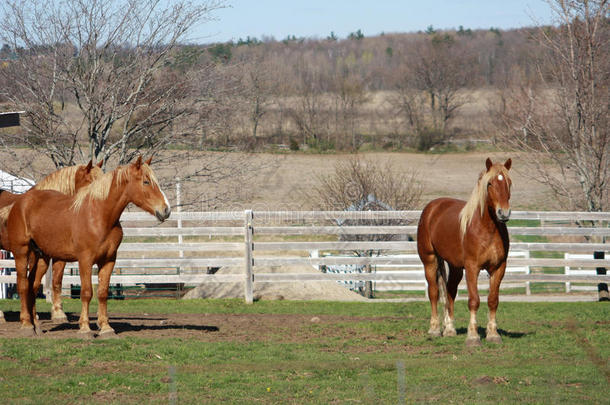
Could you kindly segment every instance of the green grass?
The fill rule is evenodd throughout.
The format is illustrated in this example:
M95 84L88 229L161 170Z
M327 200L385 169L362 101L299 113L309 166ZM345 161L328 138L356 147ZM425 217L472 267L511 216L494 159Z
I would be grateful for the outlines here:
M484 343L481 348L469 349L464 346L464 331L468 318L466 303L458 302L456 306L458 337L430 340L426 335L429 313L428 303L365 303L262 301L247 306L240 300L135 300L109 303L109 311L119 313L278 314L341 316L337 322L306 324L291 332L303 338L286 340L281 334L271 333L242 341L229 339L208 342L195 339L124 337L116 340L38 339L0 339L0 393L4 403L166 403L173 399L177 403L295 403L398 403L402 391L407 402L518 403L607 403L610 349L610 317L607 303L500 303L498 320L504 342L500 347ZM18 301L0 301L0 308L6 311L18 311ZM80 311L79 301L66 300L66 311ZM480 325L485 326L486 307L483 303L478 315ZM41 312L49 311L48 303L41 301L36 304ZM396 381L402 368L405 380Z

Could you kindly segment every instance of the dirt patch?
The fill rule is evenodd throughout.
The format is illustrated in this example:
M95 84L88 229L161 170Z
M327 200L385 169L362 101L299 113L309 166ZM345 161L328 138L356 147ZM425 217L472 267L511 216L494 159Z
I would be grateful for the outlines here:
M194 339L202 341L232 341L247 342L251 341L282 342L305 342L313 340L348 336L352 333L358 333L362 339L369 333L360 330L346 331L346 327L330 328L329 325L346 324L356 321L375 321L394 319L390 317L374 317L370 318L343 316L288 314L116 314L110 313L110 323L119 337L160 338L177 338ZM69 322L58 324L51 321L49 313L40 313L41 338L77 338L78 326L78 314L68 314ZM0 326L0 338L22 338L18 312L5 312L7 323ZM92 329L96 329L95 325L96 315L90 317ZM379 339L385 337L370 333L369 339Z

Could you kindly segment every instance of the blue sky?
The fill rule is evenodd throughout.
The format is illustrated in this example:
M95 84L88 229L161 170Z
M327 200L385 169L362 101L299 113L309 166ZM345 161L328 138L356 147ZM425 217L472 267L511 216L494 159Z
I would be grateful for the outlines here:
M361 29L365 36L372 36L382 33L423 31L430 25L439 29L463 27L473 29L494 27L504 29L535 25L535 21L550 23L550 7L542 0L360 0L227 0L228 8L216 11L214 15L218 20L201 25L192 32L191 40L198 43L223 42L241 38L271 36L278 40L284 39L289 35L300 37L326 38L332 30L340 38L344 38L351 32Z

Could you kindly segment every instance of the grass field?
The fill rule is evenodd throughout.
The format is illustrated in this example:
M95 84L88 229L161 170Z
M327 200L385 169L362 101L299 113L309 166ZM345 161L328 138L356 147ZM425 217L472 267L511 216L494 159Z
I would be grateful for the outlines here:
M108 303L112 323L121 314L131 314L132 324L124 334L117 328L120 339L86 341L73 338L50 338L46 332L41 339L5 338L1 329L14 327L18 301L0 301L0 308L12 316L12 322L0 326L0 393L3 403L295 403L422 403L442 401L446 403L609 403L610 316L607 303L501 303L498 317L503 346L494 346L484 342L481 348L467 349L464 344L468 314L465 301L456 303L457 338L430 339L426 336L430 306L426 303L362 303L263 301L248 306L240 300L133 300ZM153 315L172 327L136 327L137 317ZM66 311L74 313L80 310L79 301L67 300ZM486 305L481 305L479 324L484 327L487 314ZM37 305L43 320L49 305L41 300ZM202 320L208 326L195 328L192 317ZM178 317L189 315L192 321L179 322ZM72 313L72 327L78 322ZM77 335L73 328L65 333Z

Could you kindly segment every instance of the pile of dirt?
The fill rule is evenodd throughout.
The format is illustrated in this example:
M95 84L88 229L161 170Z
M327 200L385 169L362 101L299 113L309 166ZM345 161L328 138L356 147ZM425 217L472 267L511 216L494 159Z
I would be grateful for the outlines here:
M363 301L367 299L350 290L345 286L335 281L293 281L289 282L255 282L253 288L253 295L255 300L322 300L345 301ZM183 299L206 298L244 298L244 282L205 282L185 294ZM254 273L315 273L319 271L310 266L272 266L268 267L255 267ZM245 270L241 267L223 267L215 274L240 274Z

